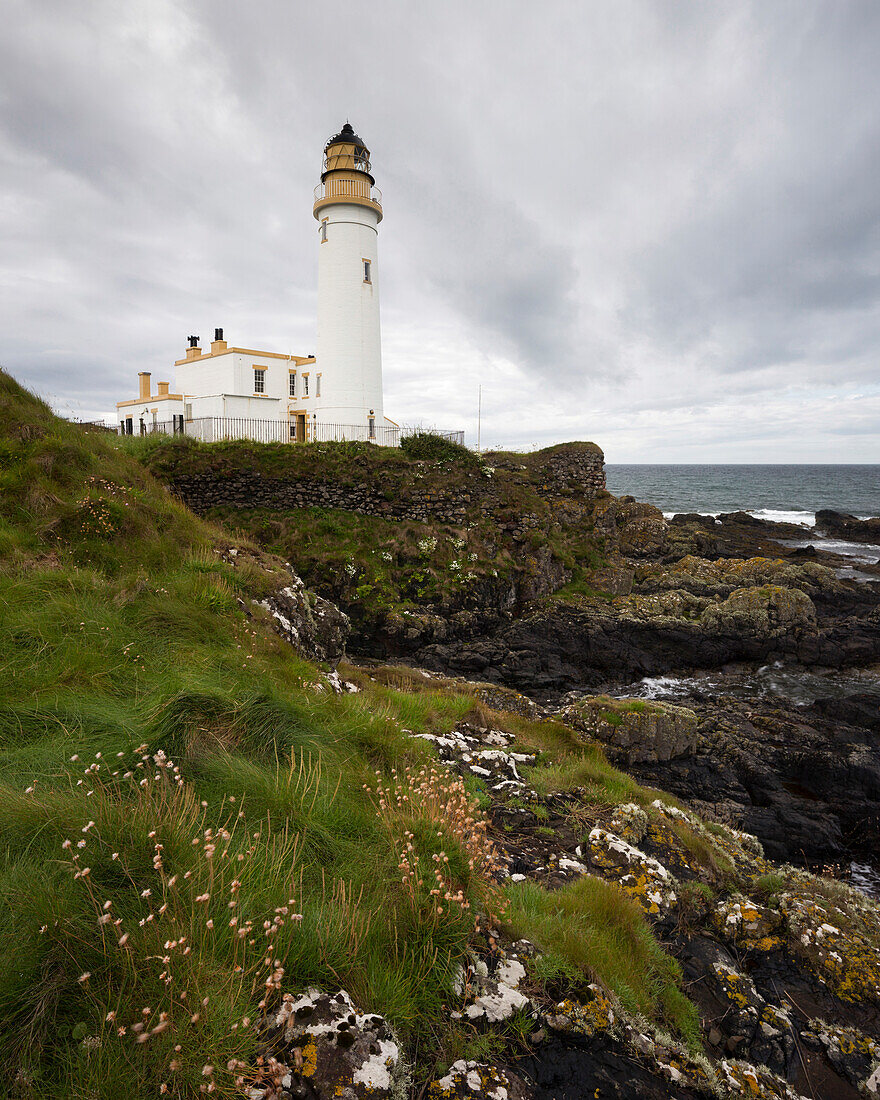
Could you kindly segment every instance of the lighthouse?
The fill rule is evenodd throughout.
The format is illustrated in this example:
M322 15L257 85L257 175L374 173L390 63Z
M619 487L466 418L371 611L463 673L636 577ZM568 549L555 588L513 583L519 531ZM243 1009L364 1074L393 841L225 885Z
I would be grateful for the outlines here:
M318 223L318 299L316 360L323 388L315 413L316 420L323 425L362 425L368 438L377 439L377 426L384 425L377 252L378 228L383 216L381 198L372 174L369 149L347 121L340 131L325 144L321 183L316 187L313 214Z
M224 328L215 328L210 347L201 348L199 335L189 335L184 357L174 360L175 392L170 392L171 381L160 381L154 394L150 371L139 372L138 393L116 403L121 434L178 433L207 442L239 438L296 444L330 441L365 441L393 447L400 443L401 427L384 415L380 330L377 241L383 214L381 198L372 174L369 150L348 121L325 145L321 181L314 191L313 213L318 225L318 282L317 355L260 349L250 338L231 344L224 339ZM463 432L441 433L462 443Z

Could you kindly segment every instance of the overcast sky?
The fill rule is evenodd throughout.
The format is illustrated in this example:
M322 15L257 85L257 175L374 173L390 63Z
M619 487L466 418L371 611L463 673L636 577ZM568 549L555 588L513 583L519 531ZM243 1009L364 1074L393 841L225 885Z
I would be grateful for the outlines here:
M110 416L117 400L135 396L138 370L168 380L191 332L208 342L216 325L237 345L308 355L315 346L317 231L310 211L324 143L348 117L369 146L385 209L379 244L386 413L402 423L462 427L476 437L478 385L483 389L482 443L525 448L573 438L598 441L610 462L880 462L880 4L875 0L542 0L446 0L441 4L339 0L136 0L0 0L0 364L69 416Z

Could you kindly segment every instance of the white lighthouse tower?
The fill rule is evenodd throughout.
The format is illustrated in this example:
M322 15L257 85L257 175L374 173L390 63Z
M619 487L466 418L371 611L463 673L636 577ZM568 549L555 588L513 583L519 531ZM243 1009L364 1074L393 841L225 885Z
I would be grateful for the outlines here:
M314 417L319 424L363 426L369 439L377 439L378 429L384 426L377 252L378 226L382 219L381 193L375 187L367 148L347 121L339 133L325 145L321 183L315 190L314 215L319 224L318 303L316 365L323 387Z

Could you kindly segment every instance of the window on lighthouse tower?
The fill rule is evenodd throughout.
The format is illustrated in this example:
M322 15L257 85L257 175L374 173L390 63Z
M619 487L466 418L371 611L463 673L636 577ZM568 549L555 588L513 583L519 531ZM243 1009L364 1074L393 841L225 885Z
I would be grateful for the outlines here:
M371 264L370 260L364 259L363 262L363 267L364 271L363 278L364 282L369 283L371 282Z

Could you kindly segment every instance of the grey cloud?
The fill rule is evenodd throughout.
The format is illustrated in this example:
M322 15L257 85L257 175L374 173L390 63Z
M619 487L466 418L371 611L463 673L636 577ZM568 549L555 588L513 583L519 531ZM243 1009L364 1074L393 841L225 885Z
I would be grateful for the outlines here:
M0 59L0 356L8 369L65 400L109 409L139 369L167 370L187 333L222 324L234 338L295 351L313 351L316 261L311 201L324 139L349 115L370 145L386 207L380 251L389 399L417 420L424 373L432 375L432 407L440 403L465 416L478 375L496 389L493 415L509 424L526 404L536 411L532 435L597 434L598 409L654 410L672 424L676 409L733 407L742 399L767 407L766 430L779 433L787 399L795 410L823 387L858 378L873 394L880 323L880 127L877 120L880 9L873 0L753 0L730 6L644 0L530 5L514 0L429 7L328 0L318 6L267 0L247 6L212 0L146 0L133 7L105 1L10 0ZM645 435L662 446L663 425Z

